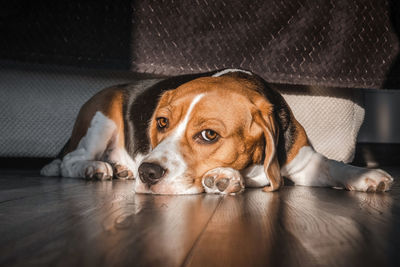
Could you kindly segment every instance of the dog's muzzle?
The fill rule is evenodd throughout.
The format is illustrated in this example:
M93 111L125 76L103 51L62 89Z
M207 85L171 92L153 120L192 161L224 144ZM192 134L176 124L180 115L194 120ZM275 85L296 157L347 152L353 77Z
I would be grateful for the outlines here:
M139 176L141 181L149 186L155 184L165 175L166 171L166 170L159 165L155 163L150 163L144 162L139 166L138 173L139 171Z

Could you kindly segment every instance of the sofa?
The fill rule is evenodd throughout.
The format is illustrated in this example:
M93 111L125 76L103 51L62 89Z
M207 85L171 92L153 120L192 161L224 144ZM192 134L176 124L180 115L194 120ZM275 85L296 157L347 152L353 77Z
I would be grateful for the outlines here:
M17 0L7 2L1 12L0 28L2 33L0 42L0 158L48 158L56 156L68 138L80 106L96 92L110 85L130 82L139 87L149 86L166 77L180 74L201 72L230 67L252 70L271 83L272 87L281 92L306 131L314 148L329 158L350 163L353 159L357 138L365 113L364 90L398 87L399 70L397 56L399 52L398 31L398 3L389 0L369 1L346 0L334 2L326 1L315 3L303 0L284 2L275 0L261 1L174 1L98 1L94 2L74 1L42 1L38 2Z

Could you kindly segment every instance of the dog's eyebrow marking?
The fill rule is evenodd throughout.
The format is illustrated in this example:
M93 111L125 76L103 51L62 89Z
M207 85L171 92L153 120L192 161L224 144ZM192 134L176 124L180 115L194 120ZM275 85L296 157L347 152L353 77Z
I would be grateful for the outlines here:
M184 119L178 126L174 134L174 137L177 138L181 137L185 131L189 120L189 117L194 107L200 100L204 95L205 94L199 94L193 99L189 107Z
M227 130L226 127L226 126L223 121L217 118L203 118L201 116L199 120L198 118L198 122L193 125L196 127L201 127L205 124L216 124L220 126L225 130Z
M254 75L251 72L239 69L227 69L216 73L211 76L214 77L219 77L228 73L233 72L241 72L245 73L249 75Z

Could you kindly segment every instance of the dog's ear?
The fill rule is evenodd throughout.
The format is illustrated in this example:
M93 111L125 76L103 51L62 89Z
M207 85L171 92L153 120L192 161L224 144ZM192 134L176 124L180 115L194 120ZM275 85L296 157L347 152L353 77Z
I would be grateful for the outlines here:
M270 182L270 185L263 188L264 191L269 192L278 190L283 184L283 180L280 173L280 166L278 161L277 152L277 145L279 134L279 128L276 122L274 115L273 109L273 105L264 100L259 101L259 103L257 108L253 110L252 114L254 122L262 129L265 140L265 157L263 165L264 165L264 171L266 175Z

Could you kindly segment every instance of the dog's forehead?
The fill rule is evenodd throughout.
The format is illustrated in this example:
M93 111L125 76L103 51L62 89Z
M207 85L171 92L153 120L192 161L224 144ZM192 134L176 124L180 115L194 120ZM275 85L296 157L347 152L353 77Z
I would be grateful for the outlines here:
M255 89L256 85L249 80L232 77L227 77L224 76L220 77L204 77L195 79L184 84L175 89L173 94L168 104L174 106L189 105L196 96L202 94L204 96L201 101L197 106L197 109L199 106L203 107L209 105L216 105L212 102L218 102L220 103L233 105L242 104L247 100L252 99L258 94Z
M188 119L186 126L191 127L196 126L207 127L207 122L218 121L223 123L224 127L233 131L242 128L251 123L255 100L256 98L261 96L256 89L257 85L246 79L235 77L224 76L220 77L204 77L195 79L180 86L166 95L164 99L160 102L155 116L169 116L171 120L176 122L184 120L187 115ZM200 99L194 103L195 99L201 95Z
M220 90L218 91L212 91L204 94L201 100L193 109L193 116L209 117L213 117L222 119L237 120L241 120L245 116L251 113L249 109L251 103L246 95L238 94L234 92L223 92Z
M236 79L229 77L209 77L205 78L200 78L187 83L177 88L176 91L168 104L173 113L175 112L179 113L183 116L196 98L196 96L202 95L201 99L192 107L190 119L205 121L215 119L222 121L235 128L240 123L245 124L251 117L249 106L250 107L252 102L250 98L254 96L255 92L252 87L253 85L248 83L244 80Z
M183 84L176 89L176 97L180 97L187 94L196 93L204 93L217 92L227 94L234 92L244 94L254 90L256 86L252 81L246 79L234 77L226 76L220 77L204 77L198 78Z

